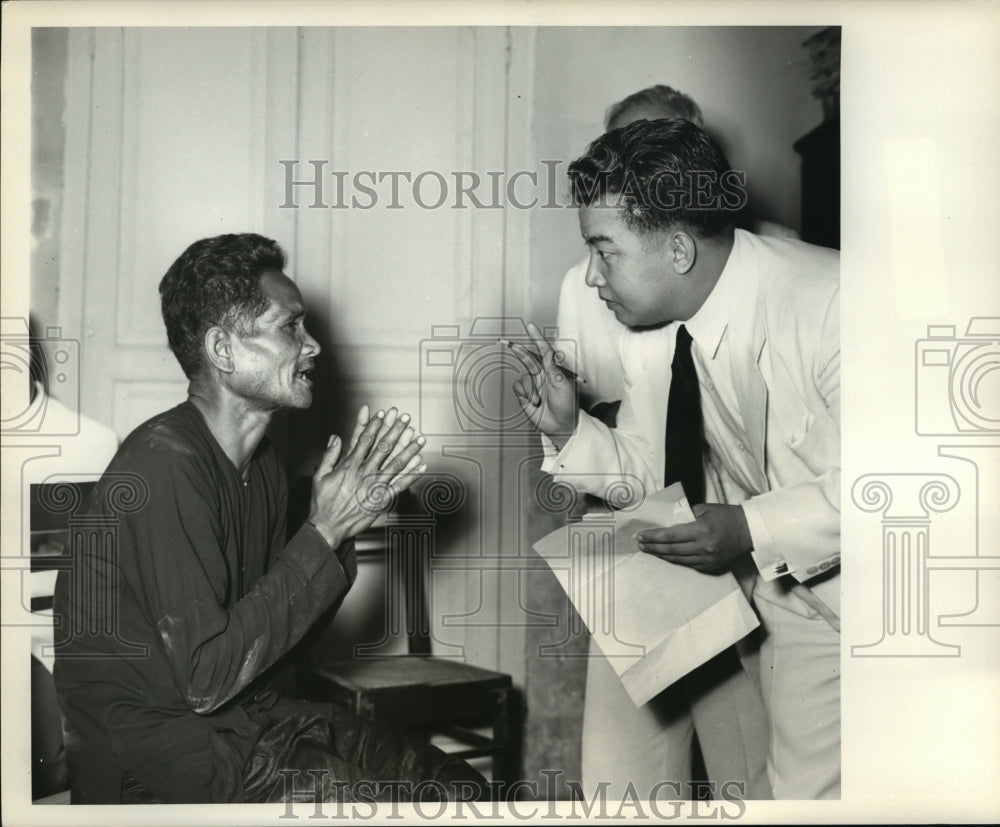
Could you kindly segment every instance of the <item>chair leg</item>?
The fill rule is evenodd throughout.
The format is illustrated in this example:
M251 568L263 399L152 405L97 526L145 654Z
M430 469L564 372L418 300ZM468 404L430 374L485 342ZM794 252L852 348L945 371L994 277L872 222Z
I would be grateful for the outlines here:
M499 798L503 798L509 785L517 781L518 769L518 754L519 748L515 718L515 708L514 697L510 689L497 689L493 731L494 742L496 750L493 757L492 772L494 783L498 785Z

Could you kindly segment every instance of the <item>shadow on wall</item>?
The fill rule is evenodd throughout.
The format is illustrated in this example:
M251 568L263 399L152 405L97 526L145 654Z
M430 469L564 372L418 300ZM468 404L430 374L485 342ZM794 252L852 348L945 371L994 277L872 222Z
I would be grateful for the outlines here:
M340 344L329 320L310 313L306 320L308 330L322 348L312 375L313 385L313 403L307 410L290 411L281 415L273 422L269 434L287 463L290 482L294 486L301 476L311 477L319 463L331 434L337 434L346 442L353 429L357 413L340 394L340 389L348 386L356 378L341 357ZM306 310L320 303L305 297Z

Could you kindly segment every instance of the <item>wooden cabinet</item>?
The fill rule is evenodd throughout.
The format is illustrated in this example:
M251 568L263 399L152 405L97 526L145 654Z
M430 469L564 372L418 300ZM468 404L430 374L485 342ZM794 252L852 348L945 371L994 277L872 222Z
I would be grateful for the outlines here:
M802 177L802 239L807 242L840 250L840 120L838 116L826 121L795 142L794 147L801 157Z

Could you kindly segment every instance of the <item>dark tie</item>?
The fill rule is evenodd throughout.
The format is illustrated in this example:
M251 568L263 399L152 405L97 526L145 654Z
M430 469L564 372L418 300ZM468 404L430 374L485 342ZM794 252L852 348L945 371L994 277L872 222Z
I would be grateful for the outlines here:
M665 447L665 485L680 481L691 506L705 502L705 488L703 462L704 433L698 379L691 353L692 338L682 324L677 331L675 352L671 367L671 381L668 402Z

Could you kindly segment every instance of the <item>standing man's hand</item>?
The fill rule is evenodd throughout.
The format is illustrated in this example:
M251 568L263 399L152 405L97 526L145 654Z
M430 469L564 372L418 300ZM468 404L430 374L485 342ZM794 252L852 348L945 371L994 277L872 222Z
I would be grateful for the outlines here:
M511 348L528 373L514 383L514 393L522 409L534 426L547 435L561 449L575 429L579 413L577 389L572 375L561 369L556 351L532 323L526 326L538 353L533 353L519 343L511 343Z
M314 525L332 547L336 547L370 527L381 513L389 508L397 495L408 488L426 468L420 453L425 443L424 437L416 436L408 414L398 415L396 408L368 417L368 407L364 406L360 412L346 454L341 458L341 440L335 436L330 437L327 449L313 478L312 502L308 521Z
M714 574L729 569L735 561L752 550L752 542L744 511L740 505L702 504L693 506L696 521L664 528L648 529L636 535L640 551L652 554L670 562L691 567L701 572Z

